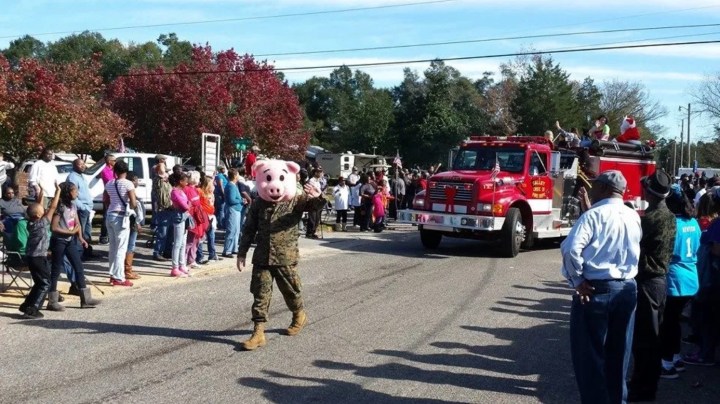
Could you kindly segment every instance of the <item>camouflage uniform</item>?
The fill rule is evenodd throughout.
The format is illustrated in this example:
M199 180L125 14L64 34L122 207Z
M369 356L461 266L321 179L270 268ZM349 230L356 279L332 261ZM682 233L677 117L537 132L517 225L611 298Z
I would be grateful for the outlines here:
M296 268L299 258L298 240L299 236L298 225L304 211L310 211L324 206L325 202L324 198L312 198L304 193L299 193L292 201L273 203L259 198L253 201L246 218L238 253L239 258L245 257L254 238L256 243L252 261L253 266L250 290L254 297L252 308L252 320L256 323L266 322L271 298L274 278L288 307L294 313L304 308L301 293L302 285Z

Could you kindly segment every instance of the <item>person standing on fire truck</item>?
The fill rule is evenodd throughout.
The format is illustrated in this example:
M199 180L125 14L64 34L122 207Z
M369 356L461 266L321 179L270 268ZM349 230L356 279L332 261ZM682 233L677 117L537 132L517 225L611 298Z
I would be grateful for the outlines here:
M572 301L570 324L570 346L573 365L582 403L624 403L627 395L626 381L633 333L633 325L637 294L634 278L637 273L640 254L640 241L642 236L640 218L636 211L623 204L623 195L628 183L620 171L610 170L602 173L594 180L588 200L583 188L580 195L587 204L594 203L591 208L582 214L561 246L563 260L562 274L575 291Z
M642 230L641 253L637 278L638 294L633 345L634 369L629 388L628 401L654 401L661 372L661 348L659 334L667 293L667 284L666 277L674 247L676 231L676 222L674 214L666 207L665 198L669 195L673 181L669 175L659 168L655 173L641 180L644 198L649 204L642 219Z

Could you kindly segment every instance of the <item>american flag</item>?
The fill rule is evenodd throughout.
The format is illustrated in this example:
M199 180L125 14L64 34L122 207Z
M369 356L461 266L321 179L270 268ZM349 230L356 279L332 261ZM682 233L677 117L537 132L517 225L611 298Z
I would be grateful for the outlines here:
M402 164L401 159L399 155L399 153L397 153L393 161L393 163L398 169L402 169Z
M501 168L496 154L496 160L495 165L491 173L491 178L495 179L500 172Z

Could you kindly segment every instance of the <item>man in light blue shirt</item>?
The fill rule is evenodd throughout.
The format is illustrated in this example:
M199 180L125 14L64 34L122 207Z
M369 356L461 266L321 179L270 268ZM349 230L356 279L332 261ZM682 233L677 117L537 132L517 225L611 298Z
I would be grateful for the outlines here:
M561 247L563 260L562 275L575 290L572 303L570 329L573 364L582 402L625 402L627 395L626 379L632 344L634 317L637 299L637 290L634 278L638 270L642 232L639 214L623 204L623 196L628 183L620 171L608 170L599 175L593 183L588 195L594 204L578 220ZM589 204L586 193L582 192L580 196Z
M92 225L90 219L93 208L93 201L88 184L83 175L86 168L85 162L81 159L77 159L73 161L73 171L67 176L67 182L73 183L78 190L78 197L74 202L77 208L77 212L81 227L83 230L83 238L88 242L88 246L83 253L83 258L87 259L92 257L91 237L92 229Z

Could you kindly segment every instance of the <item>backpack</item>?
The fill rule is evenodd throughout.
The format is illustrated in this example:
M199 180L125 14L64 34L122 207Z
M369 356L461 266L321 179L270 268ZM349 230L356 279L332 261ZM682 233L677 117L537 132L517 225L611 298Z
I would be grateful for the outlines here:
M155 182L155 190L157 201L158 208L163 210L172 208L171 193L172 187L168 182L158 178Z

